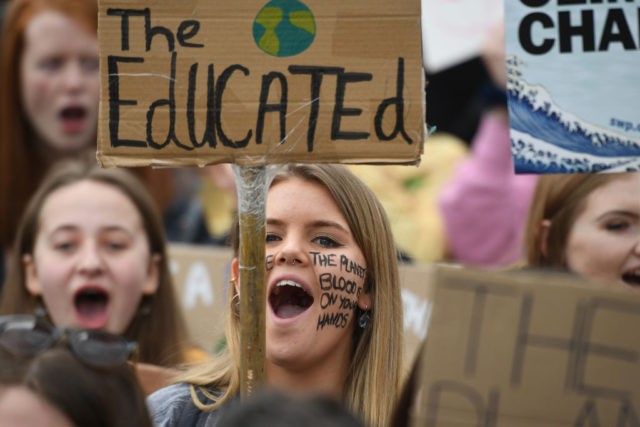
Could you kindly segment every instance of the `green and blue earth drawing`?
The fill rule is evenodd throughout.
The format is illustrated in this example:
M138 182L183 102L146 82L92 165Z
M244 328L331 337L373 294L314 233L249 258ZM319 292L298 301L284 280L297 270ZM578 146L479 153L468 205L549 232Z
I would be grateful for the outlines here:
M285 57L297 55L306 50L312 43L315 37L316 29L314 16L308 7L303 3L297 0L270 0L257 14L253 24L253 35L256 45L267 54L278 57Z

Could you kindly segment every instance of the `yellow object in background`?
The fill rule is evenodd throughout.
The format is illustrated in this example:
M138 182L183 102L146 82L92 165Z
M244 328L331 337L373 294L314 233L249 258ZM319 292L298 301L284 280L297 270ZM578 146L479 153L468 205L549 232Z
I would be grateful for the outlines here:
M223 236L229 232L232 226L236 209L236 199L235 194L219 187L211 180L204 177L202 180L202 186L200 190L200 195L205 215L208 231L215 237Z
M411 257L414 262L429 263L442 260L446 253L446 240L440 212L437 203L437 198L442 187L450 178L459 162L464 159L468 152L466 144L455 136L443 133L430 135L426 145L420 166L390 165L350 165L349 168L373 190L384 206L387 213L398 248Z

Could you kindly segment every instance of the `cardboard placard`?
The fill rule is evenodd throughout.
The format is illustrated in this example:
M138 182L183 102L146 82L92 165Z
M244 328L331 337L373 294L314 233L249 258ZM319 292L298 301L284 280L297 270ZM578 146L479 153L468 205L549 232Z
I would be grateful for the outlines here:
M399 267L403 312L404 336L404 358L403 365L405 369L409 368L427 334L428 326L432 310L433 277L436 270L434 265L420 264L400 264Z
M98 161L104 166L186 166L230 162L250 166L287 162L382 163L417 163L423 150L425 105L421 47L420 0L330 0L305 4L299 0L242 1L200 0L158 0L153 2L114 0L99 0L99 36L101 59L101 98L98 137Z
M191 335L195 342L208 351L215 351L224 336L224 326L226 319L226 305L229 282L229 263L233 257L231 249L177 244L170 244L171 269L173 274L176 295L181 304ZM433 267L424 265L400 265L400 272L404 318L405 342L405 362L411 362L420 344L425 339L431 308L429 300Z
M230 275L230 265L233 255L231 249L181 244L169 244L170 267L173 277L176 295L183 311L191 338L206 351L215 352L224 338L224 331L226 319L227 299L227 294Z
M505 2L505 24L508 94L512 152L516 173L587 173L640 171L640 87L637 75L640 53L640 10L638 1L534 0L510 0Z
M640 318L640 295L628 290L591 284L565 274L523 272L493 273L468 270L442 269L435 272L432 316L421 360L419 387L411 425L436 427L453 426L513 427L554 426L638 426L640 418L640 329L636 327Z

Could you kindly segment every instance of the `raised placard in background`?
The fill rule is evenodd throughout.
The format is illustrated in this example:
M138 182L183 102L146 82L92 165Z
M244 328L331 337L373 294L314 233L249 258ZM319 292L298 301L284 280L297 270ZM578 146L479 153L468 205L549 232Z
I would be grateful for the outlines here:
M586 283L568 275L525 272L495 273L456 269L440 269L434 275L433 309L421 361L418 392L411 425L437 427L453 426L514 427L564 426L569 427L614 426L638 426L640 418L640 345L640 295L628 290Z
M637 0L616 1L508 0L505 5L506 45L509 106L512 150L516 173L563 173L640 171L640 86L638 82L638 67L640 63L640 6Z
M215 352L224 345L224 333L226 318L228 285L230 277L230 262L233 256L231 249L179 244L171 244L169 248L170 266L175 288L176 296L183 311L191 338L206 351Z
M230 162L246 165L287 162L416 163L423 151L425 106L421 46L420 0L369 0L306 2L295 0L247 1L176 0L141 1L99 0L99 37L102 81L98 141L98 161L105 166L139 166L154 165L183 166Z

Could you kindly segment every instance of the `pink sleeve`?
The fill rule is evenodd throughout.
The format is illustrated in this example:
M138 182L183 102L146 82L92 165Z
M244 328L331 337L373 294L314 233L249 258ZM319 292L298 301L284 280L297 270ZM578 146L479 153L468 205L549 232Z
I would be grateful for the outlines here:
M508 126L505 121L491 115L485 115L473 140L471 155L460 164L452 179L443 189L439 198L439 204L443 217L449 248L454 260L463 264L487 267L501 267L520 260L522 256L522 233L537 175L516 175L513 170Z

